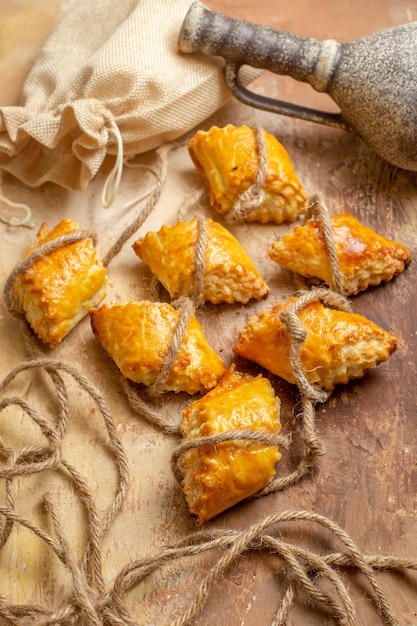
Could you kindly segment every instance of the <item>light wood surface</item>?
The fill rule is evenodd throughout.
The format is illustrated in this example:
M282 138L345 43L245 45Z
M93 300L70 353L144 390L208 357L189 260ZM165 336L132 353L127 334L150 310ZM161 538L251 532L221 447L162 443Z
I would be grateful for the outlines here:
M367 376L335 391L326 403L317 407L317 428L326 450L315 471L292 489L239 505L213 521L208 527L242 529L270 514L288 510L309 510L327 517L345 529L363 552L417 558L416 471L417 438L416 377L417 323L417 278L414 258L407 271L390 283L355 297L354 308L398 336L399 348L390 360ZM170 469L170 457L178 442L140 418L130 409L117 384L114 368L96 343L85 320L56 351L56 357L80 368L99 388L111 408L130 468L131 484L123 511L117 518L103 546L105 581L109 586L120 569L134 559L151 555L196 530ZM232 100L202 126L259 122L284 144L309 195L321 190L334 208L352 213L375 230L408 246L414 257L417 252L417 174L397 169L380 159L356 137L334 129L256 111ZM318 39L350 40L381 29L417 19L417 4L408 0L364 1L296 0L290 4L268 0L207 0L207 6L231 15ZM194 626L263 626L271 623L286 573L281 564L254 554L243 558L222 576ZM17 104L24 79L48 34L66 7L66 0L3 0L0 6L0 106ZM0 594L17 604L34 603L57 606L71 587L71 579L48 547L27 530L17 525L0 555ZM31 190L5 175L2 192L33 207L35 220L53 223L66 214L98 232L100 248L105 251L132 216L102 209L99 198L107 165L85 193L70 193L49 185ZM99 414L74 383L69 380L71 419L64 452L87 478L101 512L105 511L117 488L113 460L107 449L108 440ZM211 562L204 553L178 567L170 566L151 577L135 592L133 602L140 625L170 623L185 606ZM53 473L16 479L16 511L53 532L40 502L48 491L62 512L65 532L77 555L85 544L82 509L64 475ZM287 226L237 226L235 231L264 274L275 298L285 298L295 289L291 277L278 271L264 256L265 245L284 232ZM142 228L141 233L175 219L194 173L184 148L170 158L169 177L158 209ZM383 572L379 579L400 626L417 624L417 575L405 571L398 574ZM252 307L208 307L202 323L213 344L230 360L230 348ZM128 245L112 266L109 297L143 297L149 275L139 266ZM335 108L326 96L291 80L266 74L254 83L259 92L314 107ZM0 371L2 378L27 355L19 323L10 317L2 304L0 323ZM0 224L1 249L0 278L2 284L34 235L30 229L14 229ZM0 413L0 437L10 446L27 445L39 436L19 410ZM361 625L383 623L370 601L367 586L353 571L345 575ZM12 391L47 403L53 415L54 401L42 377L26 374ZM288 625L329 625L336 622L305 601L292 612ZM296 427L297 393L291 386L275 381L283 404L282 422L286 432ZM295 541L319 544L324 551L339 549L323 530L307 528L301 523L296 526ZM137 172L125 171L122 190L127 197L137 193ZM288 468L300 452L298 441L281 467ZM178 420L180 406L166 405L161 411ZM1 498L6 496L6 483L1 481Z

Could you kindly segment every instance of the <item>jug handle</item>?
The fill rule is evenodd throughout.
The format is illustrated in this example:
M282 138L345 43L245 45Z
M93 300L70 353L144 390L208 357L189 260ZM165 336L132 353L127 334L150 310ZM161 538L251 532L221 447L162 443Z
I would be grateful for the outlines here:
M243 86L239 79L239 70L244 64L239 64L226 62L225 69L225 79L228 86L236 98L245 104L266 111L280 114L326 125L347 131L354 132L352 128L345 121L340 113L327 112L275 99L255 93Z

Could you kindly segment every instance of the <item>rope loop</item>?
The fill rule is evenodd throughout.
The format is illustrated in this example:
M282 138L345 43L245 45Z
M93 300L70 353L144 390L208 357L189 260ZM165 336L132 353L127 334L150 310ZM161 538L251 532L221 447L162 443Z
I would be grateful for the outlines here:
M265 200L265 194L263 187L265 183L267 171L267 152L265 134L263 128L256 124L254 128L258 153L258 167L254 182L244 191L226 215L226 222L233 223L244 221L249 215L252 210L261 206Z
M333 284L333 289L340 294L344 294L344 278L341 271L331 219L329 209L323 194L317 192L312 197L305 216L304 223L309 219L318 220L321 224L325 244L329 258Z

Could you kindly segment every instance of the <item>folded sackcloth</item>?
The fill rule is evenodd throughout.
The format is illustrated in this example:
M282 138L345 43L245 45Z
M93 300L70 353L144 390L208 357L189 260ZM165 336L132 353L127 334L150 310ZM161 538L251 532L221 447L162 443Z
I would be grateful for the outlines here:
M118 154L122 144L124 156L130 157L150 150L179 137L196 126L220 108L231 96L223 77L222 60L198 55L182 55L177 48L178 34L192 0L89 0L85 2L73 1L48 38L24 83L19 106L0 106L0 167L33 188L49 181L72 190L84 190L100 169L106 154ZM255 75L249 68L241 81L248 83Z

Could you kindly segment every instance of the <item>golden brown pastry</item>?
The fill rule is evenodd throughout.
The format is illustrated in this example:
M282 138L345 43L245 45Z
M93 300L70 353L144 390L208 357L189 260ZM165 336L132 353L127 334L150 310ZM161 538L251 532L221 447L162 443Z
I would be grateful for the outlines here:
M91 238L86 237L77 241L65 244L47 253L36 261L27 269L19 274L14 286L14 293L19 307L23 312L27 321L41 341L55 347L78 323L88 312L90 308L99 304L104 297L107 280L107 273ZM80 226L72 219L64 219L49 232L48 225L43 223L37 235L35 244L28 249L24 258L28 257L36 249L57 238L80 230Z
M232 440L219 443L214 446L205 445L186 451L180 462L183 475L182 486L190 514L195 515L200 525L266 486L275 474L275 464L282 457L277 447L260 442L237 440ZM236 372L233 365L214 389L195 402L183 412L182 435L187 439L191 439L218 434L229 430L242 429L255 430L266 433L278 433L280 429L280 402L268 380L260 375L253 377Z
M101 307L90 311L90 316L93 332L103 347L112 358L124 376L134 382L149 386L155 382L166 359L179 318L180 312L167 303L160 303L148 301L127 301ZM178 352L162 391L186 392L190 394L207 391L213 387L226 370L224 363L214 350L210 347L195 316L191 315Z
M336 384L347 383L350 379L362 377L366 371L377 366L381 362L387 360L397 346L397 338L360 314L336 310L325 306L321 302L315 301L306 305L297 315L307 333L306 339L302 342L300 350L300 362L309 384L316 384L327 390L332 390ZM296 380L294 376L290 360L290 349L291 339L280 319L280 312L295 299L291 299L285 304L277 303L270 309L262 311L251 318L239 335L239 342L233 349L236 354L256 362L273 373L294 384Z
M202 176L206 184L211 205L221 214L227 214L243 193L254 183L259 167L259 154L255 130L245 125L237 127L230 124L222 128L214 126L208 131L198 131L188 144L189 153L194 164ZM267 170L263 189L265 197L261 206L252 209L246 219L247 221L272 222L278 223L294 221L305 209L306 192L298 179L286 150L274 136L264 131L266 146Z
M203 299L216 304L222 302L235 302L246 303L251 299L260 299L269 292L267 285L252 261L236 238L226 228L210 219L206 219L207 234L204 258ZM165 225L157 232L148 232L145 237L135 242L133 246L135 252L149 267L152 272L167 290L172 298L183 296L192 296L196 282L196 247L199 235L197 217L189 222L181 221L172 226Z
M352 215L341 213L330 218L343 284L343 294L352 295L368 288L390 280L404 270L411 260L410 252L403 245L389 240L363 225ZM321 221L309 218L304 225L295 227L292 232L283 236L279 241L272 243L272 248L269 254L270 258L285 267L307 278L315 277L335 287Z

